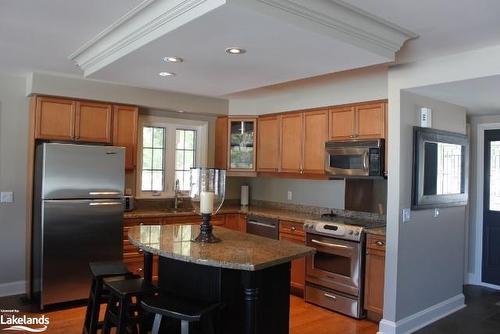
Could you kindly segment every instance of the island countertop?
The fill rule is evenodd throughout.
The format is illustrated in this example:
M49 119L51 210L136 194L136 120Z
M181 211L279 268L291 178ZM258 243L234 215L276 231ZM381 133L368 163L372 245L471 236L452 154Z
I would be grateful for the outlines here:
M250 271L256 271L291 261L315 253L314 248L285 241L275 240L235 231L221 227L214 226L214 234L223 241L213 244L196 243L191 241L199 234L199 226L195 225L143 225L131 227L128 236L131 243L147 252L172 259L214 267Z

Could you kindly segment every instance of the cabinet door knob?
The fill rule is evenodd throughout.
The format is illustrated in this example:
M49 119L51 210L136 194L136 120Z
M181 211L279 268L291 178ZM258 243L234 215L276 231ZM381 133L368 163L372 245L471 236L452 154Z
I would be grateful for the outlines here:
M380 246L384 246L386 244L382 241L376 241L376 245Z
M291 231L296 231L296 227L294 226L292 226L291 229Z

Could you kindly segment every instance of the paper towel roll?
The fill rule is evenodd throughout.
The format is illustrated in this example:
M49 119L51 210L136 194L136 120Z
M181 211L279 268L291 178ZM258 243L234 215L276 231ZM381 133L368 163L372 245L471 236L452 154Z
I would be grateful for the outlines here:
M240 202L241 206L248 206L249 202L249 186L247 185L242 185L241 188L241 200Z

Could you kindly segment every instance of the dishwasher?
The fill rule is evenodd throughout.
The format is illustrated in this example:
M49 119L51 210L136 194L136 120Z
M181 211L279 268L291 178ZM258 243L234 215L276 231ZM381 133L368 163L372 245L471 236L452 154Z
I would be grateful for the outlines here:
M278 219L276 219L254 215L250 215L247 219L247 233L278 240L279 238L279 223Z

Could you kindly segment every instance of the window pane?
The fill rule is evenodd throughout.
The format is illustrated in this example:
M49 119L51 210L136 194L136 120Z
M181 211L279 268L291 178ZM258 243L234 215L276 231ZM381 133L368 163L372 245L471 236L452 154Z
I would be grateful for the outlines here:
M492 211L500 211L500 141L491 141L490 164L490 205L489 209Z
M147 170L152 168L152 164L153 150L151 149L144 148L143 151L143 162L142 166L143 170Z
M185 133L185 149L194 149L195 135L195 131L191 130L186 130Z
M152 175L150 171L144 171L142 172L141 189L143 191L150 191L152 190L151 186L152 180Z
M163 148L164 146L164 128L154 128L153 145L153 147L158 148Z
M191 190L190 189L190 185L191 177L190 179L191 172L189 171L184 171L184 182L181 189L187 191Z
M163 168L163 149L153 149L152 169L158 170L162 170Z
M179 149L184 149L184 137L185 131L183 130L176 130L176 148Z
M155 191L163 191L163 172L161 171L153 171L152 174L152 190Z
M176 170L180 170L184 169L184 152L186 151L180 150L176 150L176 155L175 168Z
M143 127L143 147L152 147L153 128L151 127Z
M193 167L194 163L194 151L185 151L184 160L184 170L188 170Z

